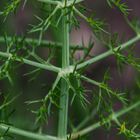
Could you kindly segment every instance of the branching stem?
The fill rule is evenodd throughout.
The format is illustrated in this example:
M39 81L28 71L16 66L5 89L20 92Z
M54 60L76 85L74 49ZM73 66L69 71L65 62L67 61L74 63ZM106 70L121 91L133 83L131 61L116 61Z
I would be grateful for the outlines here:
M61 1L63 2L59 1L47 0L38 0L38 1L50 4L56 5L60 7L60 8L64 8L65 6L65 1ZM75 4L83 2L85 0L70 0L68 1L67 2L67 7L71 6L74 2Z
M127 113L133 109L138 107L139 105L140 107L140 101L137 102L127 108L122 109L119 111L110 115L108 118L106 118L104 122L99 121L99 122L96 123L91 125L84 129L78 132L73 133L72 135L72 139L75 139L81 136L88 134L94 130L102 126L111 121L114 121L118 118Z
M42 2L50 4L56 5L60 4L60 1L48 0L39 0L37 1Z
M121 50L123 50L129 46L130 46L140 40L140 35L137 35L137 36L131 39L125 43L115 48L113 52L113 50L110 50L99 55L86 61L82 63L77 66L77 69L80 69L86 66L90 65L103 59L109 56L114 54L114 51Z
M59 117L58 126L58 137L62 139L62 140L66 140L67 138L67 133L68 117L68 109L69 93L69 87L67 82L62 78L61 82L61 86L60 103ZM64 10L62 11L65 16L63 17L62 22L62 27L63 33L62 31L63 39L62 56L62 69L64 69L68 67L69 67L69 53L70 55L69 48L69 25L67 21L69 20L69 16L67 14L66 16L67 10L66 8L61 10ZM64 3L65 0L63 0Z
M56 72L58 73L61 69L55 66L47 64L49 65L46 64L43 64L33 61L23 58L21 59L17 57L16 57L13 59L12 56L12 54L4 52L1 52L0 50L0 57L4 57L7 58L11 57L11 59L12 59L16 61L27 64L32 66L36 66L35 67L47 70L51 71Z
M134 104L129 106L129 107L122 109L119 111L110 115L104 122L100 122L100 121L96 123L91 125L84 129L80 131L76 132L73 133L71 138L74 139L79 138L77 137L85 135L87 134L107 123L114 120L114 121L118 118L136 108L139 106L140 106L140 101L139 101L135 103ZM12 126L6 125L1 123L0 126L0 131L7 131L7 129L9 133L18 135L33 139L38 140L61 140L63 139L59 138L52 136L48 135L44 135L36 134L31 132L16 128Z
M34 133L20 129L16 128L12 126L3 124L1 122L0 127L0 132L4 131L2 132L4 132L8 130L8 133L14 134L28 138L30 138L34 140L60 140L57 138L52 136L46 135L42 135Z
M38 47L54 48L56 48L61 49L62 47L62 43L58 42L56 42L45 40L41 40L41 42L39 46ZM26 38L23 40L22 37L18 37L16 38L19 43L23 41L22 40L26 42L25 43L29 44L30 45L38 45L38 39L32 38ZM86 50L87 48L83 46L79 45L70 45L70 49L72 49L76 50L74 49L79 50ZM8 36L6 39L7 42L11 42L12 41L12 37ZM0 43L4 43L5 41L6 40L2 37L0 37Z

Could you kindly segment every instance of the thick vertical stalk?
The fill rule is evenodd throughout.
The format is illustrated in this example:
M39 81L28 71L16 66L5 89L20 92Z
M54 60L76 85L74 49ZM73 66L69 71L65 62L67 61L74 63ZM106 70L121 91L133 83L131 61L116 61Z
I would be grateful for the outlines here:
M69 90L67 82L63 79L61 81L61 87L60 104L59 116L58 129L58 137L64 140L68 139L67 138L67 125L68 119L67 121L68 117L68 103L69 93L68 89ZM68 21L69 16L67 15L66 14L67 10L65 9L63 9L64 15L65 15L62 20L62 29L63 27L62 31L63 39L62 56L62 68L65 68L69 66L69 25L67 21Z

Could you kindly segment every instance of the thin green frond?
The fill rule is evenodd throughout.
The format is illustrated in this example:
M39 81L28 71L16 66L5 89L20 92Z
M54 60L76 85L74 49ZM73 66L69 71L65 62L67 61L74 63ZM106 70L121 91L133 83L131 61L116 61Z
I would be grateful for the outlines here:
M9 14L15 11L21 1L22 0L11 0L10 3L8 3L6 7L5 7L3 11L2 10L0 15L4 16L4 21L5 21Z
M128 15L131 10L132 9L129 9L126 3L121 0L107 0L108 5L112 8L115 6L126 16Z

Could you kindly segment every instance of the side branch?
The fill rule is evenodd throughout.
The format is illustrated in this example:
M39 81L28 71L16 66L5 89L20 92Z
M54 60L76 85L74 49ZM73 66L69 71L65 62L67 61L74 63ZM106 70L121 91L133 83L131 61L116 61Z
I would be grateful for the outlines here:
M113 50L110 50L99 55L86 61L82 63L77 66L77 69L80 69L86 66L90 65L103 59L109 56L114 54L114 51L120 50L118 51L123 50L129 46L135 43L140 40L140 35L137 35L137 36L131 39L125 43L115 48L113 52Z
M23 58L19 59L21 58L14 58L14 60L19 62L27 64L33 66L43 69L51 71L56 72L58 73L61 69L55 66L51 65L47 64L49 65L45 64L43 64L36 62ZM11 57L12 60L12 54L4 52L1 52L0 50L0 57L4 57L7 58Z
M59 1L49 0L37 0L37 1L46 3L56 5L60 4L60 2Z
M28 138L30 138L36 140L57 140L59 139L53 136L47 135L42 135L27 131L17 128L14 127L9 125L4 124L0 124L0 132L3 132L8 131L8 133L17 135L22 136Z
M62 49L62 43L58 42L56 42L45 40L41 40L40 45L37 47L44 47L44 46L48 48L51 48ZM38 45L38 39L32 38L25 38L23 41L25 41L25 43L34 45ZM75 50L86 50L87 48L80 45L70 45L70 49ZM12 37L8 36L6 39L7 42L8 40L8 42L12 41ZM2 37L0 37L0 43L4 43L5 41L5 39ZM23 42L22 41L22 37L17 37L17 41L19 42Z
M65 6L65 1L61 1L63 2L59 1L47 0L38 0L39 2L43 2L49 4L57 5L61 8L64 8L66 5ZM85 0L71 0L67 1L67 8L68 7L72 5L73 5L73 2L75 4L83 2Z
M75 139L79 137L87 134L100 127L111 121L116 121L116 119L127 113L135 108L138 108L136 107L140 106L140 101L137 102L127 108L122 109L119 111L115 113L113 113L108 117L106 118L104 122L99 121L99 122L96 123L91 125L84 129L78 132L73 133L71 136L72 139Z

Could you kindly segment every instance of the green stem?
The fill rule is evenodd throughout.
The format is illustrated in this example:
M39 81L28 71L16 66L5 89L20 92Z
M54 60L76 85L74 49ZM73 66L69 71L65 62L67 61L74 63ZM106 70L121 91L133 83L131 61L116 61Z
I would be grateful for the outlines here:
M89 17L87 17L83 14L77 9L74 7L74 11L82 18L88 23L90 23L89 19L87 18ZM98 30L99 29L105 33L108 34L110 34L102 28L98 26Z
M72 135L72 139L75 139L81 136L88 134L94 130L104 125L109 122L114 120L115 122L116 120L116 119L127 113L133 109L138 107L139 105L140 107L140 101L137 102L127 108L125 108L117 112L112 114L107 118L106 118L104 122L99 121L99 122L96 123L91 125L84 129L78 132L73 133Z
M23 58L19 59L21 58L15 57L13 60L18 61L22 63L29 64L27 65L35 66L35 67L47 70L51 71L56 72L58 73L61 69L55 66L51 65L47 64L49 65L45 64L43 64L36 62ZM0 50L0 57L4 57L7 58L11 57L12 60L12 55L11 53L1 52Z
M131 39L125 43L115 48L113 52L113 50L110 50L99 55L86 61L82 63L77 66L77 69L80 69L86 66L90 65L103 59L109 56L114 54L114 51L121 50L123 50L129 46L130 46L140 40L140 35L137 35L137 36Z
M97 109L93 109L90 115L89 113L86 118L74 129L74 131L78 131L86 125L87 125L87 124L91 119L92 121L95 116L97 112Z
M57 138L52 136L46 135L42 135L27 131L17 128L14 127L9 125L1 124L0 125L0 132L4 132L3 133L7 131L8 129L8 133L13 134L14 134L28 138L36 140L60 140Z
M62 43L58 42L56 42L45 40L41 40L41 42L39 46L40 47L44 47L45 46L49 48L53 48L60 49L62 48ZM25 38L24 42L28 44L27 45L29 44L34 45L38 45L38 39L32 38ZM75 49L78 50L84 50L85 49L86 51L87 48L80 45L70 45L70 49L75 50ZM11 42L12 41L12 37L9 36L6 38L6 41ZM4 43L5 41L5 39L2 37L0 37L0 43ZM17 37L17 41L20 42L22 42L22 37Z
M46 0L38 0L39 2L43 2L49 4L58 5L63 8L64 7L65 7L64 3L65 5L65 0L61 2L60 1ZM71 6L74 2L75 4L83 2L85 0L70 0L68 1L67 2L67 6Z
M86 21L88 21L88 18L84 15L78 10L74 7L74 11L82 18Z
M71 6L71 5L80 3L84 1L85 0L69 0L67 3L67 7Z
M58 73L58 76L57 76L55 81L52 86L52 88L45 97L45 101L47 101L47 99L54 93L51 91L54 91L58 84L61 78Z
M58 127L58 137L65 140L67 139L67 132L68 116L68 100L69 88L67 83L62 77L61 82L61 87L60 104L59 116ZM69 17L67 14L66 16L64 16L62 20L62 24L63 32L62 31L63 36L63 40L62 57L62 69L63 69L69 66L69 25L67 21L68 21ZM63 9L64 15L67 13L67 9Z
M101 83L87 77L83 75L81 75L80 78L92 84L100 87L100 85Z
M49 4L57 5L61 3L59 1L49 0L38 0L39 2L43 2Z

